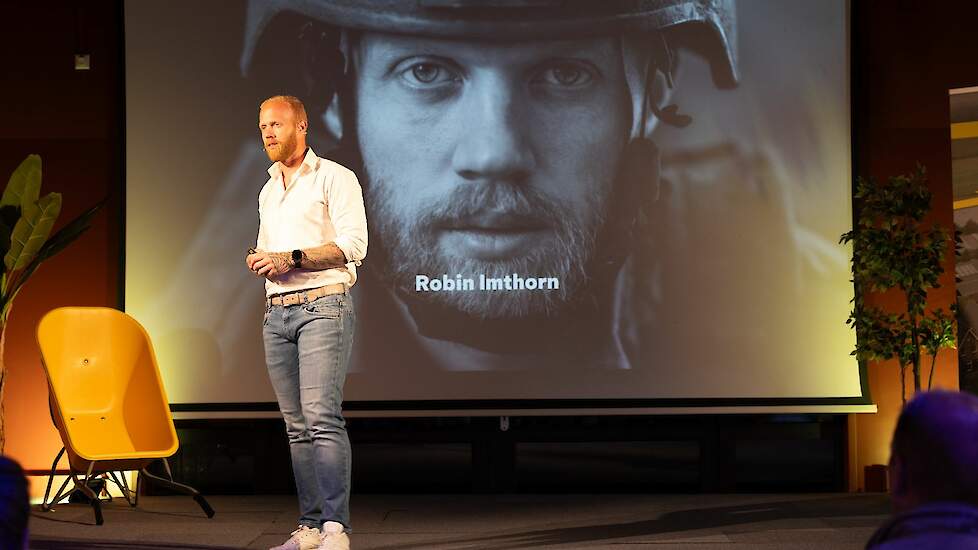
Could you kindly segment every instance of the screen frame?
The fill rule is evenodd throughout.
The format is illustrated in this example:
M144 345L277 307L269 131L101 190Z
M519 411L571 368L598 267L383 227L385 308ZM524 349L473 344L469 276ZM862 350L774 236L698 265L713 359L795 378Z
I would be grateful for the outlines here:
M790 397L762 398L591 398L577 399L555 398L523 399L358 400L343 402L344 415L352 417L550 416L575 415L670 415L711 414L874 413L878 410L871 397L866 363L858 361L860 395L849 397L796 398ZM275 401L257 402L206 402L194 403L170 402L170 408L176 419L207 418L259 418L280 416L279 407ZM126 205L128 142L127 132L126 57L126 29L124 23L120 39L122 58L122 93L120 190L122 206L119 224L122 232L118 262L119 275L118 308L126 311L126 220L129 213ZM852 20L851 0L844 0L848 85L847 89L850 156L850 196L856 176L856 126L852 121L856 109L853 92L858 76L853 68L855 55L851 24ZM123 23L127 1L120 2Z

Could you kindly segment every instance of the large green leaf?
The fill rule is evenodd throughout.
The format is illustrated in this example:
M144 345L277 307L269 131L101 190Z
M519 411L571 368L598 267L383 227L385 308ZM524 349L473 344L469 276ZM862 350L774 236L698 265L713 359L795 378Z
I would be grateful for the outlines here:
M17 279L13 283L13 287L9 290L10 300L18 293L20 288L30 277L43 261L53 256L65 248L87 230L90 226L91 220L95 214L104 204L107 199L104 199L69 222L48 239L34 258ZM0 285L0 288L5 288L5 285Z
M103 199L72 220L67 223L50 237L44 244L36 257L40 262L53 256L65 248L89 228L92 219L97 212L104 204L106 199Z
M4 258L4 262L8 272L26 267L35 257L46 241L60 212L61 206L61 195L57 193L49 193L34 204L26 205L21 216L12 232L10 248Z
M0 206L10 205L23 208L27 205L32 205L36 203L39 196L41 184L41 156L32 153L14 171L11 176L0 200Z

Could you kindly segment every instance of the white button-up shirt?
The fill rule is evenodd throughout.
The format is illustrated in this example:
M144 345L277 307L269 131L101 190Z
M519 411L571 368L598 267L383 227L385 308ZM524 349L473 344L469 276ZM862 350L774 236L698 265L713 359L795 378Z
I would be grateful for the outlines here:
M317 247L332 242L342 251L349 262L345 267L325 270L297 269L265 282L266 296L340 283L352 286L356 280L356 268L365 256L367 245L367 228L361 188L354 173L340 164L318 156L309 148L298 170L293 174L291 182L284 181L281 163L277 162L268 169L269 177L259 195L259 229L256 248L263 251L282 252Z

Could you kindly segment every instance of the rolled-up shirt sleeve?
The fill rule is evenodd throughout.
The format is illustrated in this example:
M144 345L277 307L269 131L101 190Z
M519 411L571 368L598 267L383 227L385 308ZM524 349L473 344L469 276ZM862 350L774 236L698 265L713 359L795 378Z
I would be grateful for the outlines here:
M336 233L334 243L345 255L347 261L359 266L366 255L367 245L367 225L361 186L352 170L345 169L337 171L327 189L327 198L330 218Z

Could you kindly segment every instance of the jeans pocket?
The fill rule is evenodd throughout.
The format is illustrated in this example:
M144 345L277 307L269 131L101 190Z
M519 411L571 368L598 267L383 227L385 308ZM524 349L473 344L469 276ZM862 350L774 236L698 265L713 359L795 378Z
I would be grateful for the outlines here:
M343 310L343 305L342 296L326 296L307 304L302 307L305 312L316 317L331 319L338 319L342 316Z

